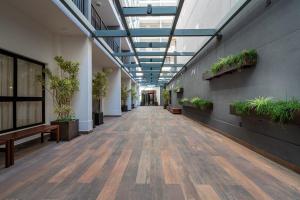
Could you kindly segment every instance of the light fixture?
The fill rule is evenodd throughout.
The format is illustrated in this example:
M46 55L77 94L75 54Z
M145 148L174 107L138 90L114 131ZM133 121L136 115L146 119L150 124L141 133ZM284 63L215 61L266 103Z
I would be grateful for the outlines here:
M101 7L102 6L102 2L98 0L97 2L96 0L96 5L97 7Z

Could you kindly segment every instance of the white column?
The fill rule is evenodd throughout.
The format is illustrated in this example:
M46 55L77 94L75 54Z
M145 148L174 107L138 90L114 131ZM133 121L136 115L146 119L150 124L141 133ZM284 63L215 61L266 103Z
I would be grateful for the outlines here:
M139 85L136 84L136 88L137 96L135 101L136 107L140 106L140 99L139 101L141 93L140 92Z
M131 79L128 79L127 84L128 94L127 101L127 105L129 112L132 108L131 109L132 104L132 102L131 98L132 100L131 95Z
M104 116L121 116L122 112L121 111L121 69L117 68L118 69L113 69L112 74L111 72L108 78L109 82L107 94L105 98L103 100L103 110Z
M78 77L80 82L79 89L74 98L73 103L73 109L75 113L75 117L79 119L79 132L89 132L93 130L92 113L92 42L89 38L80 36L69 36L67 37L63 37L61 41L61 49L62 55L65 59L80 63L80 68Z

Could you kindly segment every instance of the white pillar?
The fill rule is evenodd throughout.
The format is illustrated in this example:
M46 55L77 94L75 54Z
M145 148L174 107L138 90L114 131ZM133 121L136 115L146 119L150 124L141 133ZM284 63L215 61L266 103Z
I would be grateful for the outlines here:
M132 108L132 102L131 98L132 100L131 95L131 79L129 78L127 82L128 95L127 100L127 105L129 112Z
M109 82L107 94L105 98L103 100L103 110L104 116L121 116L122 112L121 111L121 69L117 68L118 69L113 69L112 74L111 72L108 78Z
M137 96L135 101L136 107L140 106L140 99L139 101L141 93L140 92L139 85L136 84L136 88Z
M79 119L79 131L86 133L93 131L92 110L92 42L89 38L80 36L69 36L65 37L61 40L61 49L62 55L65 59L80 63L80 68L78 78L80 83L79 90L76 94L73 101L73 109L75 113L75 117Z

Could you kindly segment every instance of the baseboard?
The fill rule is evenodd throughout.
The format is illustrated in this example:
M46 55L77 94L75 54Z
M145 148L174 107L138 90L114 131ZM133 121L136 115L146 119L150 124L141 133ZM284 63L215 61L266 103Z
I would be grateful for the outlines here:
M90 131L79 131L79 134L89 134L93 132L93 130L88 130Z

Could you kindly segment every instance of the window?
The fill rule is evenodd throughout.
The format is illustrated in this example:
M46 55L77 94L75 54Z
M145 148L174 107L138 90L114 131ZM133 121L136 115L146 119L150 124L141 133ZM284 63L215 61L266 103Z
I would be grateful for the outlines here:
M0 133L2 133L18 129L45 123L45 94L44 89L41 83L37 81L37 76L40 75L44 78L43 70L46 66L42 63L0 49Z

